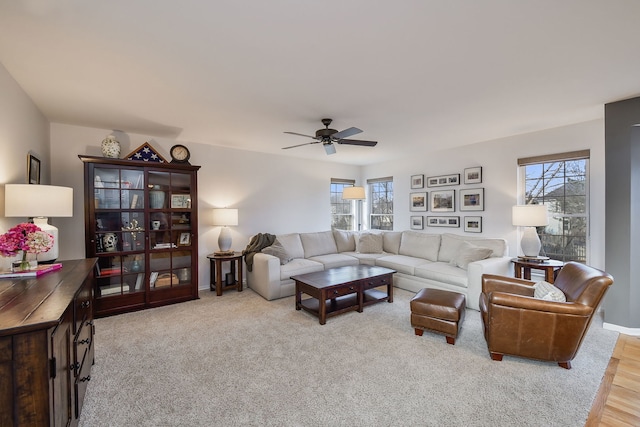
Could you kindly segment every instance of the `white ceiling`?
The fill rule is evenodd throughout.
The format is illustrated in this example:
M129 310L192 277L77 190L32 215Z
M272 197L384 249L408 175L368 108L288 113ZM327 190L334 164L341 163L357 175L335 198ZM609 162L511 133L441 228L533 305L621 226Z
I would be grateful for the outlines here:
M353 164L369 164L449 146L463 145L603 117L603 104L640 95L640 0L405 0L387 1L355 0L179 0L0 0L0 61L51 121L100 128L221 146ZM282 131L314 134L324 116L334 118L333 128L341 130L355 125L365 131L353 138L380 141L376 148L339 146L335 155L327 156L319 144L281 151L281 147L312 141Z

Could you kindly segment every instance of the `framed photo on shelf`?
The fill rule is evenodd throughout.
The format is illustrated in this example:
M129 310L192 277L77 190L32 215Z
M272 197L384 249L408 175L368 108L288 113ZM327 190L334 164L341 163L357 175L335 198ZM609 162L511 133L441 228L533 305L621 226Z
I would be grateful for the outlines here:
M189 232L181 232L179 236L178 242L178 246L190 246L191 244L191 233Z
M436 187L443 186L460 185L460 174L450 174L452 175L447 175L431 177L427 177L427 187Z
M440 191L431 191L431 212L451 212L455 211L455 190L442 190Z
M411 189L419 189L424 188L424 176L425 175L422 174L418 175L412 175L411 178Z
M427 225L433 227L460 227L459 220L460 217L456 216L428 216L427 219Z
M427 197L427 192L419 192L415 193L410 193L410 211L427 211L428 204Z
M484 211L484 188L477 188L475 189L468 189L460 190L460 211Z
M423 220L424 216L411 216L410 221L411 221L410 228L414 230L422 230L424 227Z
M473 184L482 183L482 167L474 167L472 168L468 168L464 169L464 184Z
M191 208L191 198L189 194L172 194L171 197L171 208L173 209L177 208L178 209L182 208L187 209Z
M482 233L482 216L464 216L464 232Z
M41 163L39 159L29 153L28 158L27 168L28 176L28 184L40 184L41 170Z

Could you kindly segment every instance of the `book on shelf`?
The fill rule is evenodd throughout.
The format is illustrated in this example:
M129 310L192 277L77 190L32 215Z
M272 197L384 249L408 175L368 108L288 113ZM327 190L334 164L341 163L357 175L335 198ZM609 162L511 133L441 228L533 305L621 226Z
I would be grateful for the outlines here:
M103 296L118 294L129 291L129 285L125 284L110 284L112 285L101 286L99 287L100 291L100 295Z
M6 271L0 272L0 278L20 278L39 277L47 273L51 272L56 271L62 268L62 263L54 263L52 264L43 264L39 265L34 269L26 271Z

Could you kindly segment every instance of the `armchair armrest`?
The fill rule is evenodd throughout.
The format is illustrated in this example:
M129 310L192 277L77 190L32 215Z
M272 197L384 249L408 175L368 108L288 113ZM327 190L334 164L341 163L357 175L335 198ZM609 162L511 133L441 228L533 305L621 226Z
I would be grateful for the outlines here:
M484 274L482 277L482 292L486 294L493 292L501 292L529 296L533 296L534 292L534 287L533 289L534 282L532 281L496 275Z
M581 304L573 302L560 302L537 299L532 296L527 296L501 292L490 292L488 296L489 305L506 307L510 308L528 310L558 314L574 315L579 316L589 316L593 310L591 307Z

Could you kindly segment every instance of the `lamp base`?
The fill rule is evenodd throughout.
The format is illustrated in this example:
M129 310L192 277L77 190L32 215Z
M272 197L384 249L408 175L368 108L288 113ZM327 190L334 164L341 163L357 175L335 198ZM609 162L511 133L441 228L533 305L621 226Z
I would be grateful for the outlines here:
M539 255L541 247L541 243L535 227L525 227L523 235L521 241L521 248L525 257L536 257Z
M49 249L49 251L37 254L36 258L39 264L49 264L55 262L58 257L59 253L58 240L58 229L54 226L48 223L48 218L42 217L33 217L33 223L39 227L43 231L52 235L53 237L53 247Z

